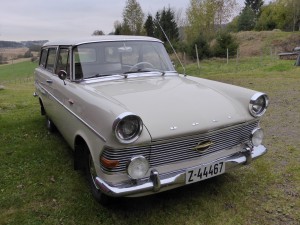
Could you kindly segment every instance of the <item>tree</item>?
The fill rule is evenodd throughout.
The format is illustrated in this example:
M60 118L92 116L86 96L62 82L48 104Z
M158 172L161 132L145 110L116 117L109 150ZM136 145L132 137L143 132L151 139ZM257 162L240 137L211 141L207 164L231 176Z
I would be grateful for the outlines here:
M119 21L115 21L114 24L115 32L114 30L114 35L121 35L122 33L122 25Z
M258 19L256 27L257 30L268 30L279 29L287 31L294 31L298 29L300 29L300 1L298 0L278 0L274 2L271 2L268 6L263 6L261 10L261 13Z
M236 7L236 0L190 0L190 4L186 11L187 23L186 32L188 41L191 42L198 38L200 31L204 34L206 39L212 39L218 27L220 29L221 25L229 21Z
M95 30L92 35L93 36L105 35L103 34L105 33L101 30Z
M215 24L219 25L220 28L222 24L226 23L230 22L229 21L232 17L232 15L235 10L237 5L236 0L213 0L215 16Z
M211 56L210 47L207 41L204 36L200 34L198 38L193 42L192 43L189 47L189 54L191 58L196 59L197 57L196 52L197 54L195 47L197 46L198 55L199 59L207 58Z
M142 34L143 23L144 19L144 14L139 3L135 0L127 0L126 3L126 5L123 11L123 16L122 33L125 34L131 34L138 35Z
M173 42L177 42L179 39L179 32L177 24L175 20L175 13L170 7L168 8L163 8L163 9L160 13L156 14L159 15L158 18L157 18L161 27L160 29L158 24L156 25L156 29L157 29L156 33L159 34L159 38L166 42L167 40L165 36L162 32L161 30L162 28L165 33L170 41Z
M286 7L286 8L288 12L287 17L287 21L291 22L289 23L291 24L289 29L287 30L294 31L299 30L300 32L300 1L298 0L280 0L279 2Z
M144 29L145 29L147 37L148 36L155 37L154 33L155 27L154 23L153 18L149 13L146 20L146 21L144 25Z
M216 57L226 57L227 53L227 49L230 56L234 56L236 53L239 46L237 42L231 34L226 32L221 32L216 39L216 45L214 49L214 53Z
M187 36L187 40L188 42L192 42L198 38L200 31L204 33L202 34L209 37L211 32L212 31L210 27L207 27L207 22L208 18L206 15L205 2L201 0L190 0L190 4L186 12L187 21L187 25L185 31Z
M239 16L235 16L237 17L234 17L230 23L228 23L227 27L226 25L226 30L229 32L238 32L238 28Z
M245 7L241 13L238 18L237 25L238 32L239 31L246 31L253 30L256 24L256 15L254 11L249 7Z
M263 6L264 2L263 0L245 0L245 8L249 7L249 8L253 9L252 10L255 14L257 16L259 15L261 11L261 7Z
M293 31L296 31L298 29L299 32L300 30L300 1L293 0L293 26L294 24L293 28ZM300 57L298 57L298 67L300 62Z

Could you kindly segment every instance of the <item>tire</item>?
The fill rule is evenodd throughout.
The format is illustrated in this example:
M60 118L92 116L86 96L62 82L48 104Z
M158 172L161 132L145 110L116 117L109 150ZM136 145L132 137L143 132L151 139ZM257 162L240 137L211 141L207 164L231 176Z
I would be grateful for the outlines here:
M97 186L95 182L95 179L97 175L96 172L95 168L94 163L89 150L87 146L83 146L84 154L85 155L84 160L84 169L87 181L90 188L91 192L93 196L99 203L103 205L107 205L109 203L110 199L110 197L101 192L101 191Z
M47 117L46 124L47 128L49 131L49 132L53 133L57 131L57 129L55 125L49 117Z

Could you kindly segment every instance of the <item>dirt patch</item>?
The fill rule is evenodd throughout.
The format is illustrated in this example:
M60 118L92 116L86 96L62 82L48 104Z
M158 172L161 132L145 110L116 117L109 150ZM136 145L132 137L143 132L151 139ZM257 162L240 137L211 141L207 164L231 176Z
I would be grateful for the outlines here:
M250 31L241 32L234 34L238 41L240 45L240 56L249 57L253 56L268 55L272 54L276 55L281 52L291 52L296 47L300 45L300 32L293 33L289 32L283 32L279 30L274 30L272 31L264 31L260 32Z
M272 45L279 49L280 51L285 52L292 52L295 47L300 46L300 34L291 34L290 36L284 39L276 40L272 41Z

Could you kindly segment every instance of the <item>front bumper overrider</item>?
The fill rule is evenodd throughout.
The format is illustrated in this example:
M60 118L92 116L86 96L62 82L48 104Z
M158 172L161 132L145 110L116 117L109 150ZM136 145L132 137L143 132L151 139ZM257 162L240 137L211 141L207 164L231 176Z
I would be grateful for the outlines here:
M98 177L96 179L96 183L99 189L105 194L112 197L132 196L136 195L140 195L144 193L150 192L154 192L163 191L169 189L186 185L186 170L194 168L187 168L167 174L159 174L157 170L152 169L149 179L139 181L139 182L122 183L115 185L110 184L104 181ZM253 160L265 154L267 150L264 145L260 145L251 149L247 147L242 151L226 157L218 159L208 164L214 163L221 162L221 161L225 163L226 172L236 167L248 164Z

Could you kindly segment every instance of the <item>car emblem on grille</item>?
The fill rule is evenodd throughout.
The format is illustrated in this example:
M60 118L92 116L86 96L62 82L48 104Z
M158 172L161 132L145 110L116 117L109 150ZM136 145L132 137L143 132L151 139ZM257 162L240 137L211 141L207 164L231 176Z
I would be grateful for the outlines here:
M207 150L209 147L213 145L213 141L212 143L209 139L208 141L205 141L199 142L197 146L192 149L193 150L200 152Z

